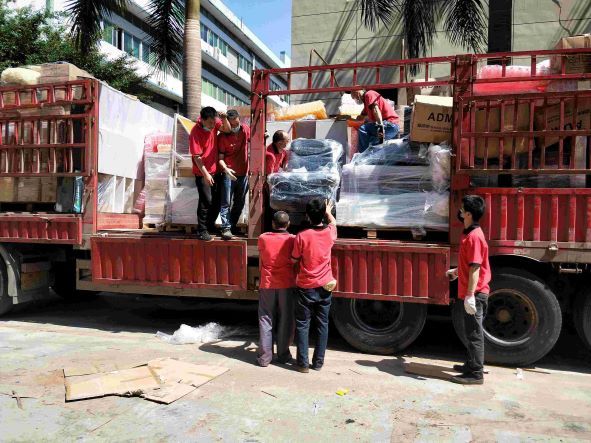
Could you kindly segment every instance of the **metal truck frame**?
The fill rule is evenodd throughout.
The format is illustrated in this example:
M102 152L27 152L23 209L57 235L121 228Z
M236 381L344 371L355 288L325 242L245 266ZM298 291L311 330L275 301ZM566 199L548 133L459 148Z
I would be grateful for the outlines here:
M0 207L0 314L8 311L12 305L45 297L51 288L66 297L91 291L256 300L258 281L257 237L263 230L264 211L266 99L271 95L342 93L356 87L378 90L439 86L450 87L453 92L453 146L449 236L443 242L339 237L333 251L333 270L338 280L332 314L337 329L350 344L361 351L386 354L398 352L410 345L423 330L429 305L452 306L452 318L459 336L463 339L462 304L454 303L455 289L445 278L445 271L456 262L461 225L453 217L466 193L482 195L488 207L482 226L490 246L493 280L486 326L486 358L489 363L529 365L547 354L556 343L564 320L573 321L584 343L591 348L591 295L588 283L591 260L591 227L590 146L586 143L584 166L575 161L575 137L591 136L589 124L576 124L580 112L589 112L590 89L562 88L563 92L475 94L480 85L515 84L516 78L507 76L506 67L517 61L531 67L530 76L517 79L521 82L575 83L591 80L591 73L566 74L568 61L573 57L591 57L591 49L579 49L485 54L303 67L254 71L252 75L250 174L250 211L247 237L228 241L201 242L187 234L148 232L137 229L139 216L97 212L98 118L98 82L90 79L58 84L0 88L0 179L17 177L84 176L84 211L80 214L9 212ZM511 187L513 175L585 175L586 187L556 189ZM79 114L22 116L9 114L18 109L47 107L54 105L77 105ZM535 127L534 112L546 112L551 104L559 107L559 124L557 128ZM67 142L39 144L41 128L65 131ZM537 61L553 57L561 66L559 74L536 73ZM497 78L477 79L477 68L484 63L501 65L501 73ZM40 158L40 150L49 150L49 167L40 169L38 160L27 166L22 158ZM495 177L508 186L475 187L476 177ZM271 91L270 75L281 75L288 81L286 90ZM528 128L517 128L517 109L523 106L529 109ZM512 129L491 126L490 112L500 112L500 121L513 123ZM429 79L434 66L448 74L443 81ZM71 158L77 150L85 166L73 171ZM476 130L476 112L485 112L485 129ZM546 150L546 139L557 140L558 155ZM421 72L420 82L407 80L413 65ZM498 158L488 158L491 140L499 146ZM479 160L475 149L484 143L484 158ZM527 152L518 152L518 140L527 144Z

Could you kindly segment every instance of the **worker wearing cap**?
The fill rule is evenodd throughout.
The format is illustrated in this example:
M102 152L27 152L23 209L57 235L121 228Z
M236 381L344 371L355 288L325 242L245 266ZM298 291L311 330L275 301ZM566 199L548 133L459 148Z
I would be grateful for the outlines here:
M351 96L359 105L363 104L364 108L361 116L366 118L366 122L358 129L359 139L359 143L358 152L362 153L371 145L382 143L387 140L394 139L398 135L399 129L399 117L390 104L376 91L360 89L352 91Z
M215 226L215 221L219 211L219 183L221 179L217 174L218 153L217 140L217 131L230 132L230 125L225 114L220 113L218 119L218 112L212 107L203 107L200 112L200 116L192 130L189 137L189 148L193 162L193 172L196 178L196 182L199 198L197 213L198 229L198 238L205 241L213 240L210 232Z
M238 112L234 110L229 110L227 116L231 129L230 133L219 133L218 139L219 165L223 174L221 180L221 198L220 213L222 225L222 239L230 240L236 231L236 227L244 206L246 197L248 193L248 145L250 141L250 130L249 126L240 122Z

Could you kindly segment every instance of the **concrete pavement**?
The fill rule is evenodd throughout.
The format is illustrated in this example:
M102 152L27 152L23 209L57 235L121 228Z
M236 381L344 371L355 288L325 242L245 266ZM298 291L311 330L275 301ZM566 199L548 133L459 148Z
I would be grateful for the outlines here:
M326 364L322 371L300 374L285 366L258 367L253 364L256 346L255 311L254 305L214 303L195 305L164 306L175 301L106 295L92 301L75 304L55 303L23 310L0 320L0 386L37 386L42 396L36 399L21 399L22 410L13 398L0 394L0 441L9 441L325 441L591 441L591 375L589 355L577 345L576 338L567 334L557 349L538 365L539 372L524 371L523 380L517 377L514 368L491 367L484 386L466 387L439 380L413 376L405 373L401 364L412 361L451 367L462 358L462 350L449 323L431 321L419 341L402 356L378 356L356 353L335 334L331 335ZM230 371L169 406L161 405L138 398L109 397L64 403L63 367L81 363L127 362L157 358L172 357L196 363L228 366ZM211 320L245 329L243 335L216 343L197 345L169 345L155 337L156 331L172 332L181 322L197 325ZM335 394L338 389L349 389L345 396Z

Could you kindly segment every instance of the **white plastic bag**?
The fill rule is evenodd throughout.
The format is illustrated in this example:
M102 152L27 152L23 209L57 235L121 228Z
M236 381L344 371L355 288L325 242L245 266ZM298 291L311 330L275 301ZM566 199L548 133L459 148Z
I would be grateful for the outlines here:
M211 322L204 325L196 327L193 327L183 324L171 335L166 334L159 331L156 333L157 337L170 344L181 344L204 343L211 342L219 339L228 334L224 327L219 324L214 322Z

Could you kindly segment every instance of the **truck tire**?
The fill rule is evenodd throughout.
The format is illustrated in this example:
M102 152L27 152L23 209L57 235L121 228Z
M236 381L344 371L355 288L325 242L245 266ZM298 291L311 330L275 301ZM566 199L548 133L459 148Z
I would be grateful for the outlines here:
M487 363L515 366L527 366L544 357L554 346L560 335L562 323L562 314L558 300L549 286L536 276L526 271L512 268L504 268L493 271L487 314L484 320L485 340L485 359ZM452 308L452 318L455 330L462 342L466 345L466 338L464 330L464 305L459 299Z
M591 351L591 291L587 290L580 293L575 300L573 316L575 327L579 336L587 348Z
M97 292L76 290L76 263L75 259L69 259L64 262L53 262L52 266L54 275L54 281L51 287L56 294L66 300L70 301L74 301L94 296Z
M333 319L337 329L343 338L352 346L362 352L387 355L399 352L408 347L417 338L424 327L427 315L427 305L412 303L403 303L392 301L385 301L354 299L335 298L333 302Z
M0 256L0 316L5 314L9 312L13 307L13 302L8 292L8 275L6 267L4 260Z

